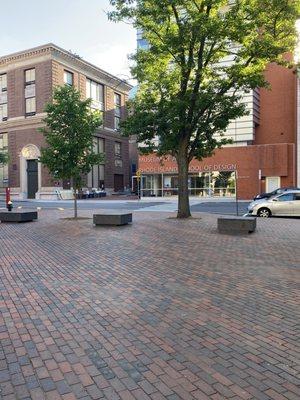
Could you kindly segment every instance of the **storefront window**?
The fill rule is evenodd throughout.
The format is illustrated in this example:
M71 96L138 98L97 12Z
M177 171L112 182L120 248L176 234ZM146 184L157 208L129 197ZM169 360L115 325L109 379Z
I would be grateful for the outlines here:
M220 172L216 171L217 172L211 172L194 174L190 174L188 182L190 196L205 197L235 197L235 172L231 171ZM142 175L142 184L141 186L142 196L147 197L151 196L162 197L178 196L178 175L158 174Z
M100 165L95 165L93 166L91 171L88 175L88 187L91 188L100 189L104 188L104 178L105 180L104 171L104 164L98 164ZM93 146L93 150L95 154L99 154L104 153L104 149L105 145L104 140L103 138L95 137L94 140Z

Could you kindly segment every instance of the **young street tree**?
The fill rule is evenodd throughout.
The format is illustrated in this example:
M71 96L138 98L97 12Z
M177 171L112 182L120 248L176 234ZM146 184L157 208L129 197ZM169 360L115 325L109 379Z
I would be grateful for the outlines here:
M41 129L45 136L47 147L42 149L40 161L47 167L55 179L66 179L70 180L74 193L74 218L77 218L77 194L82 184L82 176L90 172L93 166L103 162L104 158L104 154L95 154L93 151L93 138L96 130L102 123L100 114L90 109L91 99L82 100L80 94L75 88L68 86L63 86L55 89L53 97L53 102L47 104L45 108L47 115L43 121L46 126Z
M121 126L125 135L137 134L137 141L144 144L143 151L148 152L156 151L159 156L171 155L176 158L178 166L179 190L178 218L186 218L190 216L188 189L188 174L189 164L193 158L200 160L213 154L214 150L228 142L222 137L230 121L245 114L245 108L240 102L242 93L261 87L268 87L264 75L265 67L271 62L286 64L284 55L293 50L296 43L296 21L299 16L299 0L110 0L115 9L109 14L110 20L130 22L135 28L141 29L149 45L146 50L139 50L133 58L135 63L132 73L139 83L138 94L129 104L130 110L128 120ZM160 140L152 142L156 136Z

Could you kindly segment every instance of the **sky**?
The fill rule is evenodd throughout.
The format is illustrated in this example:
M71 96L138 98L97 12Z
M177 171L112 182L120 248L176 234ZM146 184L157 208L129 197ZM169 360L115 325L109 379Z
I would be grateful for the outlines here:
M130 25L123 23L115 23L108 21L106 13L110 8L108 0L0 0L1 10L1 15L6 17L1 18L0 43L0 56L23 50L51 42L65 49L70 50L88 61L109 72L118 76L123 79L128 79L130 74L128 56L134 52L136 47L136 32ZM300 20L298 26L300 32Z
M125 79L130 76L128 55L134 52L136 47L136 32L130 25L123 23L115 23L108 21L106 13L110 8L108 0L0 0L1 10L1 15L6 17L1 19L0 44L0 56L27 49L51 42L65 49L74 52L86 60L111 73Z

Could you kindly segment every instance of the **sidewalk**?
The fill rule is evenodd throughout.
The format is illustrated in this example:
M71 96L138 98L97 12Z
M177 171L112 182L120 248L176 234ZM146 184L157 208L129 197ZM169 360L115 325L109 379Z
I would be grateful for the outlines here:
M275 219L269 220L259 219L257 233L243 237L219 235L216 229L216 216L205 214L182 222L170 217L169 213L134 212L133 226L94 228L91 219L72 221L63 218L73 215L71 211L41 211L37 222L22 225L0 224L0 340L0 400L76 400L80 399L153 400L295 400L300 398L300 348L297 336L299 320L300 250L299 246L300 224L298 220ZM81 211L81 216L91 217L93 211Z

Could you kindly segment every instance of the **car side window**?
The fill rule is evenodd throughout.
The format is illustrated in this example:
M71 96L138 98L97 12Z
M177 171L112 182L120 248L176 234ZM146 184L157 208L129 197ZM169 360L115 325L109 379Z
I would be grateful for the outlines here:
M282 195L278 197L277 196L277 200L282 202L285 201L293 201L294 199L294 195L293 193L289 193L287 194Z
M300 201L300 193L296 193L298 194L295 194L295 200L296 200Z

